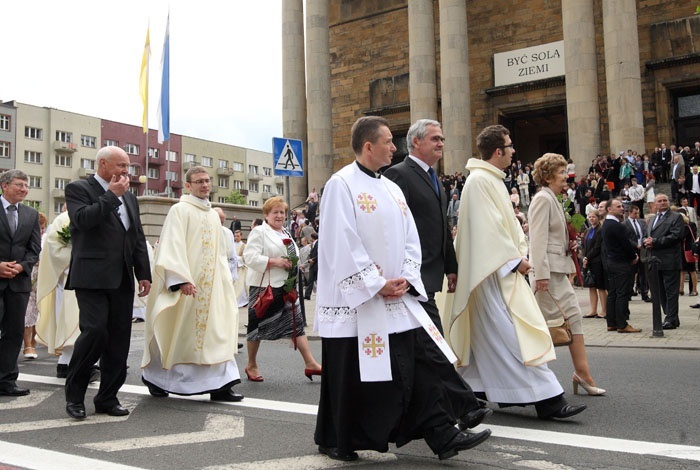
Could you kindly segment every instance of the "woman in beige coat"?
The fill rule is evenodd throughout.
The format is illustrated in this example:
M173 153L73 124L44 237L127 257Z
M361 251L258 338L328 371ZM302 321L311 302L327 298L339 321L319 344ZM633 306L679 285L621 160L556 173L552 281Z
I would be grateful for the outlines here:
M557 320L564 316L569 322L573 337L573 341L569 348L575 370L572 377L575 394L580 384L590 395L603 395L606 390L596 387L590 372L585 347L581 321L582 316L575 293L567 277L575 270L570 251L576 248L575 241L570 241L563 209L556 196L567 189L567 163L562 155L547 153L536 161L533 174L536 183L543 187L532 200L529 210L530 234L530 261L533 266L531 277L537 301L546 320Z

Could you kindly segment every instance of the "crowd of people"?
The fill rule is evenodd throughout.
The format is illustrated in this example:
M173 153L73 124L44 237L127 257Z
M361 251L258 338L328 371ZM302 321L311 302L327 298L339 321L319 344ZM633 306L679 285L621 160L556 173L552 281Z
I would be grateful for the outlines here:
M383 172L396 150L387 120L380 117L362 117L352 127L350 140L356 160L334 174L325 186L322 200L314 187L301 210L291 210L281 197L267 199L244 244L241 222L234 217L228 229L224 212L209 202L212 181L204 167L191 167L184 176L187 193L169 210L155 249L145 239L136 198L129 192L128 155L116 146L98 150L96 174L66 186L66 210L46 230L46 218L22 202L28 192L28 175L14 169L1 174L0 244L7 248L0 264L0 396L26 396L30 391L17 385L17 357L36 359L36 337L58 358L57 376L65 378L66 414L77 420L86 419L85 399L88 383L100 380L94 411L120 417L129 413L116 396L125 380L134 310L143 310L145 344L140 377L152 396L208 394L212 401L238 402L244 398L232 388L242 380L237 363L238 307L248 306L246 380L264 382L258 352L263 340L289 339L302 356L306 378L322 377L315 438L320 453L344 462L358 459L357 450L387 451L390 443L400 446L421 438L442 461L483 443L492 432L471 430L493 413L492 407L533 406L540 419L568 419L586 410L586 404L570 404L548 363L555 358L552 328L568 330L574 394L604 395L606 390L597 386L587 359L582 323L584 318L606 318L608 332L639 333L629 322L629 302L632 295L659 302L665 314L663 329L679 328L678 299L688 274L688 295L697 295L697 204L700 197L700 142L675 154L663 144L650 157L630 151L594 159L585 176L578 179L574 163L549 152L530 165L514 159L516 150L507 127L487 126L475 140L481 157L468 160L465 173L437 176L433 168L442 157L445 141L439 121L421 119L407 133L408 158ZM314 326L322 340L322 361L316 361L307 340L305 302L317 291ZM573 288L576 277L590 290L591 310L583 316ZM671 197L654 189L654 180L671 182ZM586 222L574 227L575 214Z

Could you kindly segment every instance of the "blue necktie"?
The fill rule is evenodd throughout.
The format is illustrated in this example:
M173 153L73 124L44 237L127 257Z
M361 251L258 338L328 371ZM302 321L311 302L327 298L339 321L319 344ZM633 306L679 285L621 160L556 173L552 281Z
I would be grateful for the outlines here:
M434 170L431 166L430 168L429 166L428 173L430 176L433 183L434 188L436 195L440 196L439 195L439 187L437 178Z

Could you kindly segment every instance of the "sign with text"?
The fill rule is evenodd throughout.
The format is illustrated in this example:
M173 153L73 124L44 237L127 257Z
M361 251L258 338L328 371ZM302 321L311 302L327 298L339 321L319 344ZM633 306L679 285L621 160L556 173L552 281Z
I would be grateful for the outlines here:
M503 86L561 76L565 75L564 52L564 40L503 53L494 54L494 87Z

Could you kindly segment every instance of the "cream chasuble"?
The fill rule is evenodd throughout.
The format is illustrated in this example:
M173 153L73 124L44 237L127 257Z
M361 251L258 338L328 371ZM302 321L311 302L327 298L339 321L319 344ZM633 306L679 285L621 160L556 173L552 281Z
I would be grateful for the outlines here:
M150 291L146 319L144 358L141 366L146 369L156 358L151 357L154 351L160 356L159 366L166 370L178 365L208 366L232 362L237 350L238 324L238 311L234 289L225 249L219 217L211 208L209 202L190 195L184 195L169 211L164 223L153 266L153 285ZM185 296L179 291L170 291L169 286L190 281L196 288L196 296ZM147 378L148 373L145 369L143 377ZM172 388L161 387L176 393Z
M40 342L46 345L50 354L61 355L62 348L73 346L79 334L79 310L74 290L63 290L70 262L72 246L70 242L66 244L60 239L58 232L70 224L68 212L63 212L57 216L47 229L39 260L39 268L37 282L37 305L40 313L36 326L37 335Z
M319 241L318 296L314 326L321 336L327 338L357 337L360 362L360 373L362 382L392 380L388 334L404 332L422 326L451 361L457 360L419 302L427 300L420 274L421 251L415 224L402 192L397 185L384 177L373 178L362 172L355 162L335 173L326 185L323 194ZM417 290L419 297L408 293L399 299L386 299L376 294L388 280L404 277Z

